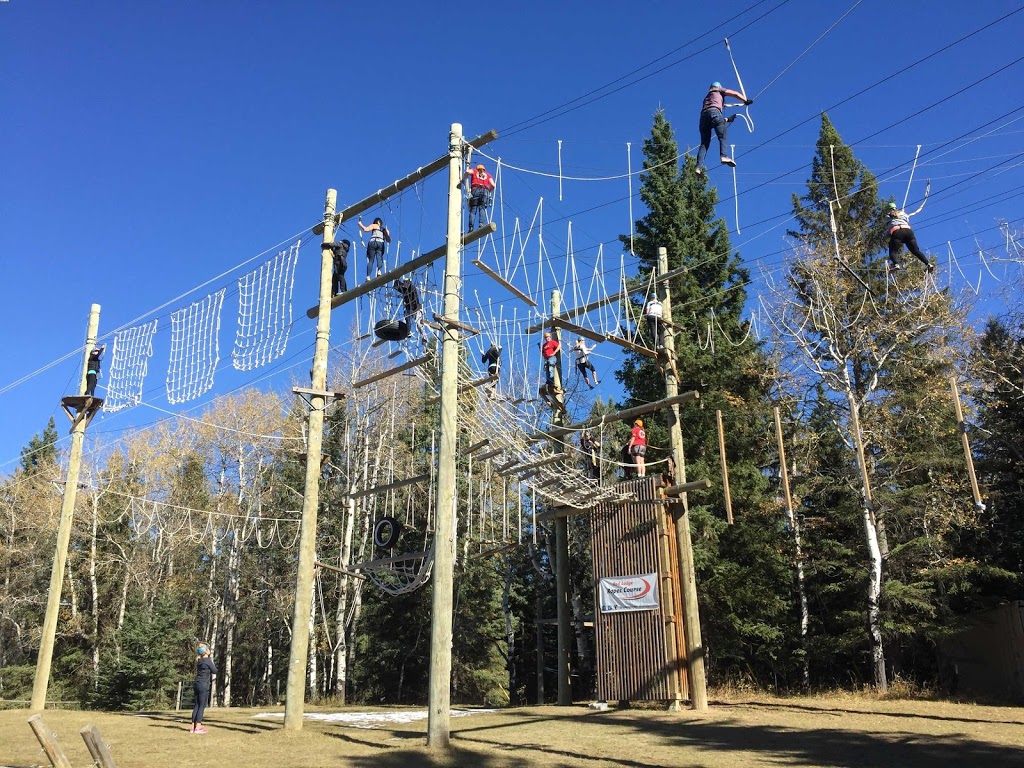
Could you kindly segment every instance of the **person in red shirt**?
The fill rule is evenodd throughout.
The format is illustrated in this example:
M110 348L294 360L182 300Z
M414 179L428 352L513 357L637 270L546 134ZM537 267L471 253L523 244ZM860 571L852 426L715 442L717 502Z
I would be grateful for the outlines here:
M712 83L702 105L699 123L701 145L697 155L696 164L696 173L701 174L706 172L703 165L705 156L710 147L712 131L717 135L720 148L720 163L735 167L735 161L727 154L727 125L735 119L735 115L728 118L723 116L724 100L726 96L738 99L748 106L752 104L754 100L746 99L742 93L722 87L718 81Z
M643 427L643 420L639 418L635 420L628 444L630 450L630 454L634 459L637 475L639 477L645 477L645 462L646 448L647 444L645 431Z
M465 177L470 183L470 194L468 202L469 216L468 231L472 231L484 222L485 209L491 204L492 194L495 188L493 177L487 172L483 164L478 164L475 169L466 170Z
M545 372L546 383L552 392L558 393L555 384L555 371L557 364L557 356L560 350L560 343L558 339L552 338L551 332L544 332L544 340L541 346L541 351Z

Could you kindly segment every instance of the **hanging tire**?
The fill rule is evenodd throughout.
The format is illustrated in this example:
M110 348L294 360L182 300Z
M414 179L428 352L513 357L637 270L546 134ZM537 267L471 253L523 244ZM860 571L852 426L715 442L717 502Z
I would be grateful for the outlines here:
M396 545L401 532L401 523L393 517L385 516L380 519L374 526L373 537L374 543L378 548L392 550Z
M377 322L374 327L375 334L379 339L387 341L400 341L406 339L410 334L410 329L409 324L404 320L390 319L386 319Z

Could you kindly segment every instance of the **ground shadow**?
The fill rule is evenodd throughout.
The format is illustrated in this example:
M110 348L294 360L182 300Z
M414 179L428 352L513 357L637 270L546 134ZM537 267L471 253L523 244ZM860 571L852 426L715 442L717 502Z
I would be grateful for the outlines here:
M817 707L785 702L750 702L716 702L714 706L721 709L749 707L767 709L784 709L826 714L833 713L838 715L845 714L864 716L901 718L913 720L917 719L974 724L981 723L1003 725L1017 725L1024 726L1024 720L997 720L982 718L964 718L927 714L883 711L870 711L830 707Z

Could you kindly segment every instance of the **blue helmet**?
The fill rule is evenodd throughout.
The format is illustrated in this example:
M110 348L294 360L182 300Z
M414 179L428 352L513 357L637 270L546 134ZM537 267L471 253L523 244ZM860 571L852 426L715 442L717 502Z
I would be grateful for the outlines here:
M722 87L720 82L716 81L715 81L711 83L710 88L718 88Z

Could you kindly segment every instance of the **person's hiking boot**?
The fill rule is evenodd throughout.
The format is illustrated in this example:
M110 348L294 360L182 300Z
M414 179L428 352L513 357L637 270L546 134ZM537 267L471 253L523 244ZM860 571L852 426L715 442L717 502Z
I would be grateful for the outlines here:
M927 273L932 274L934 273L936 268L934 263L929 263L926 268Z
M192 732L198 734L205 734L209 732L202 726L202 725L198 725Z
M890 263L887 268L888 272L893 273L903 269L902 264L896 263Z
M737 163L730 157L722 155L720 158L721 163L729 166L735 168Z
M695 170L695 174L698 176L702 176L706 173L705 172L704 168L700 166L697 166Z

